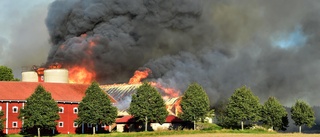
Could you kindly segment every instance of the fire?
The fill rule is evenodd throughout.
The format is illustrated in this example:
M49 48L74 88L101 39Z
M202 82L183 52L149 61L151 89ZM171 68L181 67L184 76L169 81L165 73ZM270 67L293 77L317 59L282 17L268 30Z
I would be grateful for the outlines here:
M148 68L144 69L146 70L141 71L137 70L134 72L134 75L131 79L130 77L129 84L136 84L141 83L141 80L147 78L149 74L150 72L151 74L151 70Z
M52 69L57 69L62 68L62 64L58 63L54 63L52 64L47 68Z
M151 86L153 86L163 91L164 94L163 97L165 99L176 97L178 97L180 93L180 91L173 88L170 88L162 86L161 83L154 82L150 82ZM136 70L133 77L131 77L128 84L137 84L141 83L141 79L142 80L148 77L148 76L151 72L152 71L148 68L144 69L146 70L139 71L141 70Z
M180 113L182 113L182 109L180 105L181 99L182 99L180 96L179 98L174 104L175 110L175 114L178 115Z
M165 95L162 97L165 99L171 98L178 97L180 93L180 91L173 88L170 88L162 86L160 83L152 82L150 82L151 85L163 91Z
M69 71L69 83L80 83L87 84L91 83L94 79L96 75L94 72L91 72L86 69L86 68L80 66L76 66L68 69Z

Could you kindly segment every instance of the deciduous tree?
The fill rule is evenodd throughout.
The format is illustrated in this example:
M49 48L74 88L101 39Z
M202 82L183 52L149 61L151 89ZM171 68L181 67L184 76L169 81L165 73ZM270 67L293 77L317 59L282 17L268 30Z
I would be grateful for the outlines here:
M227 120L229 124L232 124L237 125L239 121L241 124L241 128L243 131L243 124L245 121L252 122L259 121L260 117L261 106L259 102L259 98L256 96L254 96L251 90L245 86L239 87L241 88L236 89L232 96L229 99L229 101L226 108L225 116L226 122Z
M0 66L0 81L11 81L15 80L14 77L13 72L12 74L12 69L5 66Z
M297 100L293 107L292 105L291 112L291 118L294 120L295 124L295 125L299 126L299 133L301 133L301 126L303 125L307 125L309 127L313 127L311 126L315 125L315 115L313 109L306 103L300 100Z
M79 123L80 126L82 122L83 123L92 124L93 126L93 134L95 134L95 127L97 124L99 125L103 124L110 125L115 122L115 120L117 116L117 108L113 106L111 101L106 93L102 91L97 82L93 82L88 88L86 91L85 96L82 100L79 105L78 119L75 120L75 122Z
M1 118L5 115L4 114L2 110L0 112L0 131L3 131L4 127L4 124L5 118Z
M47 92L40 84L35 90L35 92L28 98L27 99L24 108L21 109L19 115L19 119L24 121L23 126L24 130L30 133L35 134L35 130L38 130L38 137L40 134L40 130L38 129L45 130L50 130L55 129L55 128L57 124L56 120L60 118L58 113L59 109L57 104L53 99L51 96L51 93Z
M182 113L178 116L182 119L186 121L193 121L195 125L195 122L201 120L203 123L203 121L207 115L210 110L210 104L209 99L205 91L202 87L202 86L196 83L193 83L189 85L187 89L184 93L181 100L180 105L181 105Z
M262 107L262 112L261 110L262 117L261 117L264 124L265 124L273 129L278 130L285 130L288 126L288 121L287 112L285 109L275 97L269 97Z
M166 118L168 114L164 101L161 96L159 92L153 87L149 84L147 83L143 83L137 90L135 94L132 95L132 100L130 106L128 110L129 114L133 115L138 121L141 121L145 123L145 131L147 131L147 126L149 121L152 121L157 122L161 124L164 123Z

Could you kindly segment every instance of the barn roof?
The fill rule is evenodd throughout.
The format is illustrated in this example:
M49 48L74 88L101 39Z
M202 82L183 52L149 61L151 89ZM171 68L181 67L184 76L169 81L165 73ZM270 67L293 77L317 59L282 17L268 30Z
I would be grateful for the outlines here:
M26 100L35 90L38 85L42 85L46 91L50 92L52 97L55 101L64 102L80 102L85 95L85 91L90 86L87 84L79 84L59 83L35 82L28 82L8 81L1 81L0 84L0 100ZM117 102L109 96L110 99L112 103L113 103Z
M139 84L122 84L104 85L100 85L100 88L116 100L117 103L115 105L118 109L119 110L118 115L128 115L128 113L126 112L130 105L132 94L135 94L137 90L142 84L141 83ZM165 103L166 107L167 105L167 110L169 113L169 115L177 115L176 108L176 104L180 98L181 97L172 97L174 98L170 98L164 99ZM162 90L155 87L161 94Z
M113 85L100 85L100 88L106 92L111 96L118 102L123 102L121 101L127 97L130 97L135 93L137 88L138 88L143 84L115 84Z

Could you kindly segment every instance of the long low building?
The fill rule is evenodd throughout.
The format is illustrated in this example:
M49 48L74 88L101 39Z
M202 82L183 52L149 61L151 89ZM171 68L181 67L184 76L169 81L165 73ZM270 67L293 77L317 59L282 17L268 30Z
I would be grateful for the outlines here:
M19 110L25 106L26 100L35 90L38 85L42 85L45 89L47 91L51 93L53 99L58 103L60 119L57 121L58 123L56 130L58 133L65 134L69 134L74 133L78 130L82 133L91 129L92 128L90 125L86 126L81 126L81 129L76 129L79 127L74 121L77 117L78 109L78 105L81 101L85 95L85 91L90 86L86 84L72 84L62 83L30 82L26 82L0 81L0 109L4 112L4 116L5 120L3 133L8 134L13 134L21 132L22 128L23 121L18 120ZM109 96L112 103L115 103L115 100ZM102 127L107 129L110 127Z
M89 86L88 84L79 84L59 83L37 82L29 82L7 81L0 81L0 110L4 111L4 116L5 120L3 133L8 134L15 134L21 132L22 130L23 121L18 120L19 110L25 106L26 100L35 90L38 85L42 85L45 89L47 91L51 93L53 99L58 103L60 119L56 122L58 122L55 132L62 134L83 133L92 132L92 125L83 125L79 127L74 121L77 117L78 109L78 105L81 101L84 96L85 96L85 92ZM115 128L119 131L123 131L123 125L129 125L119 119L130 117L126 110L129 106L131 101L131 97L136 91L136 89L142 84L135 84L131 85L127 84L117 84L115 85L101 85L100 88L107 93L111 101L118 109L118 117L115 124L108 126L97 127L96 130L104 129L102 130L110 131ZM168 118L176 117L174 118L177 119L177 115L179 111L179 105L180 97L170 98L165 100L169 114ZM165 125L169 125L170 121L167 120ZM158 129L159 125L156 125L154 129Z

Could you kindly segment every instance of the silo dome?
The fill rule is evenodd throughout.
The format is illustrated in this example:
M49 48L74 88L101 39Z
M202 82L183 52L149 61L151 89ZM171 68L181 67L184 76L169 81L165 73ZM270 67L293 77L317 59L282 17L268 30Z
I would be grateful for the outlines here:
M60 83L68 83L68 70L66 69L48 69L44 71L44 82Z
M25 82L38 82L38 76L36 72L34 71L25 71L27 72L22 72L22 80L20 81Z

